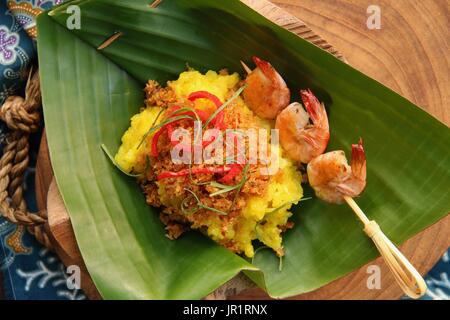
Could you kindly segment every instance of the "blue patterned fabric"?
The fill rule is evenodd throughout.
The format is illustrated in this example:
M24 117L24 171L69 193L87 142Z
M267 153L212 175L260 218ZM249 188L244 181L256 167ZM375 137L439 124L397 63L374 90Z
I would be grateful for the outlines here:
M10 10L13 14L15 16L16 20L23 28L33 39L36 38L37 33L36 24L36 17L42 12L51 8L55 5L61 4L65 0L7 0L7 5Z
M78 300L86 298L80 290L69 290L66 283L67 275L62 264L57 257L39 244L23 227L19 227L8 222L0 216L0 271L3 275L4 291L7 299L65 299ZM0 0L0 106L9 95L20 94L23 89L28 67L35 57L35 45L29 36L35 37L35 16L44 10L51 8L55 4L59 4L64 0L18 0L12 1ZM428 294L422 299L450 299L450 269L449 252L447 252L442 259L433 269L426 278L429 289ZM30 166L26 174L25 183L25 197L30 210L36 210L34 183L35 161L40 139L40 132L32 136ZM0 120L0 141L3 141L7 130L4 124ZM4 148L1 144L0 151Z
M57 257L39 244L23 227L19 227L6 221L4 218L0 218L0 244L1 248L0 257L0 269L3 273L4 290L5 296L9 299L82 299L86 298L80 290L69 290L67 286L67 275L62 264ZM31 165L26 174L25 181L25 197L30 210L36 210L36 204L34 194L34 167L37 151L39 144L40 132L32 137Z
M5 295L7 299L85 299L84 294L78 289L69 290L67 284L67 275L62 264L57 257L39 244L24 228L9 223L1 216L0 221L0 270L2 274ZM22 10L33 6L39 12L36 8L48 9L55 3L62 2L61 0L47 1L34 0L29 2L0 0L0 105L9 95L22 94L27 75L27 71L35 56L35 45L25 28L29 31L34 25L34 18L31 10ZM40 139L40 132L33 135L31 145L30 166L26 173L25 180L25 197L30 210L36 210L34 183L35 162ZM1 121L0 130L0 140L3 141L8 128ZM14 13L8 9L7 5L14 9ZM4 148L1 144L0 151Z
M7 96L17 93L22 88L26 77L26 69L35 55L33 42L28 36L21 26L7 8L6 1L1 0L0 7L0 94L0 103L3 103Z
M450 248L444 255L441 260L437 263L429 273L425 279L427 284L428 288L427 294L421 299L426 300L450 300Z

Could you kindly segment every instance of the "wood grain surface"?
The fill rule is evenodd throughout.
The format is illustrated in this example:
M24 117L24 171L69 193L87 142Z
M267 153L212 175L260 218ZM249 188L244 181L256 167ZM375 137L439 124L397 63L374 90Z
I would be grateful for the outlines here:
M419 106L450 127L450 1L446 0L293 0L276 0L272 2L299 18L341 52L352 66L394 90ZM381 30L369 30L366 25L368 6L377 4L381 10Z
M333 53L340 56L335 47L339 50L348 63L408 98L448 125L450 109L449 30L450 13L447 0L427 0L426 5L414 0L376 1L381 9L382 25L381 30L370 30L366 27L367 7L373 2L364 0L285 0L273 2L288 12L288 14L264 0L242 0L279 24L294 32L299 33ZM379 258L358 270L313 292L294 297L296 299L397 299L403 294L394 281L383 261ZM421 274L425 274L436 262L450 245L450 215L404 243L401 248L406 257L412 262ZM40 208L46 207L48 199L50 207L55 204L57 189L53 187L47 200L47 191L52 179L51 165L44 137L38 160L37 177L37 200ZM70 221L65 224L65 232L58 231L58 223L53 222L54 234L64 249L66 256L62 255L63 260L73 259L77 255L75 243L64 243L68 240L66 232L71 232ZM381 290L368 290L366 285L367 277L367 265L378 265L381 269ZM268 296L259 289L250 289L232 298L241 299L264 299ZM297 19L302 20L314 31L321 35L323 39L313 36L303 22ZM58 209L53 212L65 213Z

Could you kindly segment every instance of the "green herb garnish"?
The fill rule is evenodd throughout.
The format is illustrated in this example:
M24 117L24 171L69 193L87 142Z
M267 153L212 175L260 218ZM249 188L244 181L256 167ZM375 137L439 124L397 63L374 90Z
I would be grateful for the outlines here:
M236 193L234 197L233 201L230 207L230 211L235 204L237 200L238 195L239 195L242 188L247 181L248 179L247 173L250 166L249 162L248 164L247 162L243 170L243 176L241 180L238 184L238 188L236 189Z
M181 209L183 213L187 214L191 214L196 212L201 209L212 211L220 215L227 215L228 213L205 205L201 202L197 195L191 190L186 188L184 188L184 190L190 193L194 198L197 202L197 207L188 211L186 208L185 203L186 205L186 199L190 199L188 198L184 199L182 203L181 204Z
M238 188L238 184L234 185L225 185L214 181L209 183L210 185L211 186L220 189L220 190L210 194L210 197L212 197L225 193L230 192Z
M307 197L309 198L303 198L297 201L292 201L285 203L269 212L265 213L268 214L274 213L278 211L284 207L288 205L293 204L296 202L301 202L306 201L312 199L312 197Z

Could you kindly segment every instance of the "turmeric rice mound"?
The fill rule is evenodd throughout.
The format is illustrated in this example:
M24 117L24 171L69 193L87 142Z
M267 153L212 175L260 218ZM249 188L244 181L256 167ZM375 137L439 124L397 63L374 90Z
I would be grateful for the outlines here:
M293 223L289 221L292 213L288 210L302 198L301 175L294 163L282 155L279 146L272 146L279 155L279 169L275 175L263 175L260 170L264 164L250 164L247 172L241 171L234 179L233 184L244 182L241 188L215 196L210 195L219 190L212 182L220 179L220 174L206 173L162 179L155 178L163 172L176 172L208 167L208 164L174 164L170 153L172 146L167 135L162 135L158 141L158 157L151 156L150 148L154 132L143 139L150 127L161 122L168 108L175 103L203 110L213 110L216 106L208 99L199 99L192 102L186 98L193 92L206 91L215 95L222 101L226 101L235 93L241 82L238 74L229 74L225 71L218 73L212 71L202 74L198 71L190 70L180 74L178 80L170 82L164 88L154 81L149 81L145 89L146 97L146 106L137 114L131 118L131 125L122 138L122 144L114 159L125 171L136 174L142 174L138 179L149 205L160 208L160 218L166 227L167 236L174 240L190 229L197 229L218 243L235 252L250 257L254 256L254 240L258 240L264 245L273 249L279 257L283 255L282 232L292 227ZM228 129L273 129L273 123L259 118L247 107L239 96L224 109L224 123ZM178 125L188 130L192 130L192 122L183 119ZM196 207L199 202L204 206L192 212L186 212L182 207Z

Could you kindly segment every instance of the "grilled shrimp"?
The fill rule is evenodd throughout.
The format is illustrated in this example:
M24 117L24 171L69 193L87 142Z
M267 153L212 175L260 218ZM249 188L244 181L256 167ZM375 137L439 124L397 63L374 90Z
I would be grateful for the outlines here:
M314 158L322 154L326 148L330 137L328 119L324 105L318 101L318 100L310 90L300 92L303 103L307 111L305 111L301 104L296 102L291 104L280 113L277 117L275 126L279 131L280 143L286 153L292 160L304 163L308 163Z
M274 69L270 63L254 56L253 60L257 67L257 68L250 72L246 79L247 86L243 92L244 100L251 110L257 115L263 118L270 119L275 119L279 112L285 108L290 103L290 91L285 82L278 72Z
M334 151L323 154L315 158L308 164L307 171L309 182L318 197L323 200L332 203L343 203L343 196L355 197L361 194L365 187L366 183L366 159L362 140L360 139L359 144L352 144L352 155L351 166L348 165L344 151Z

